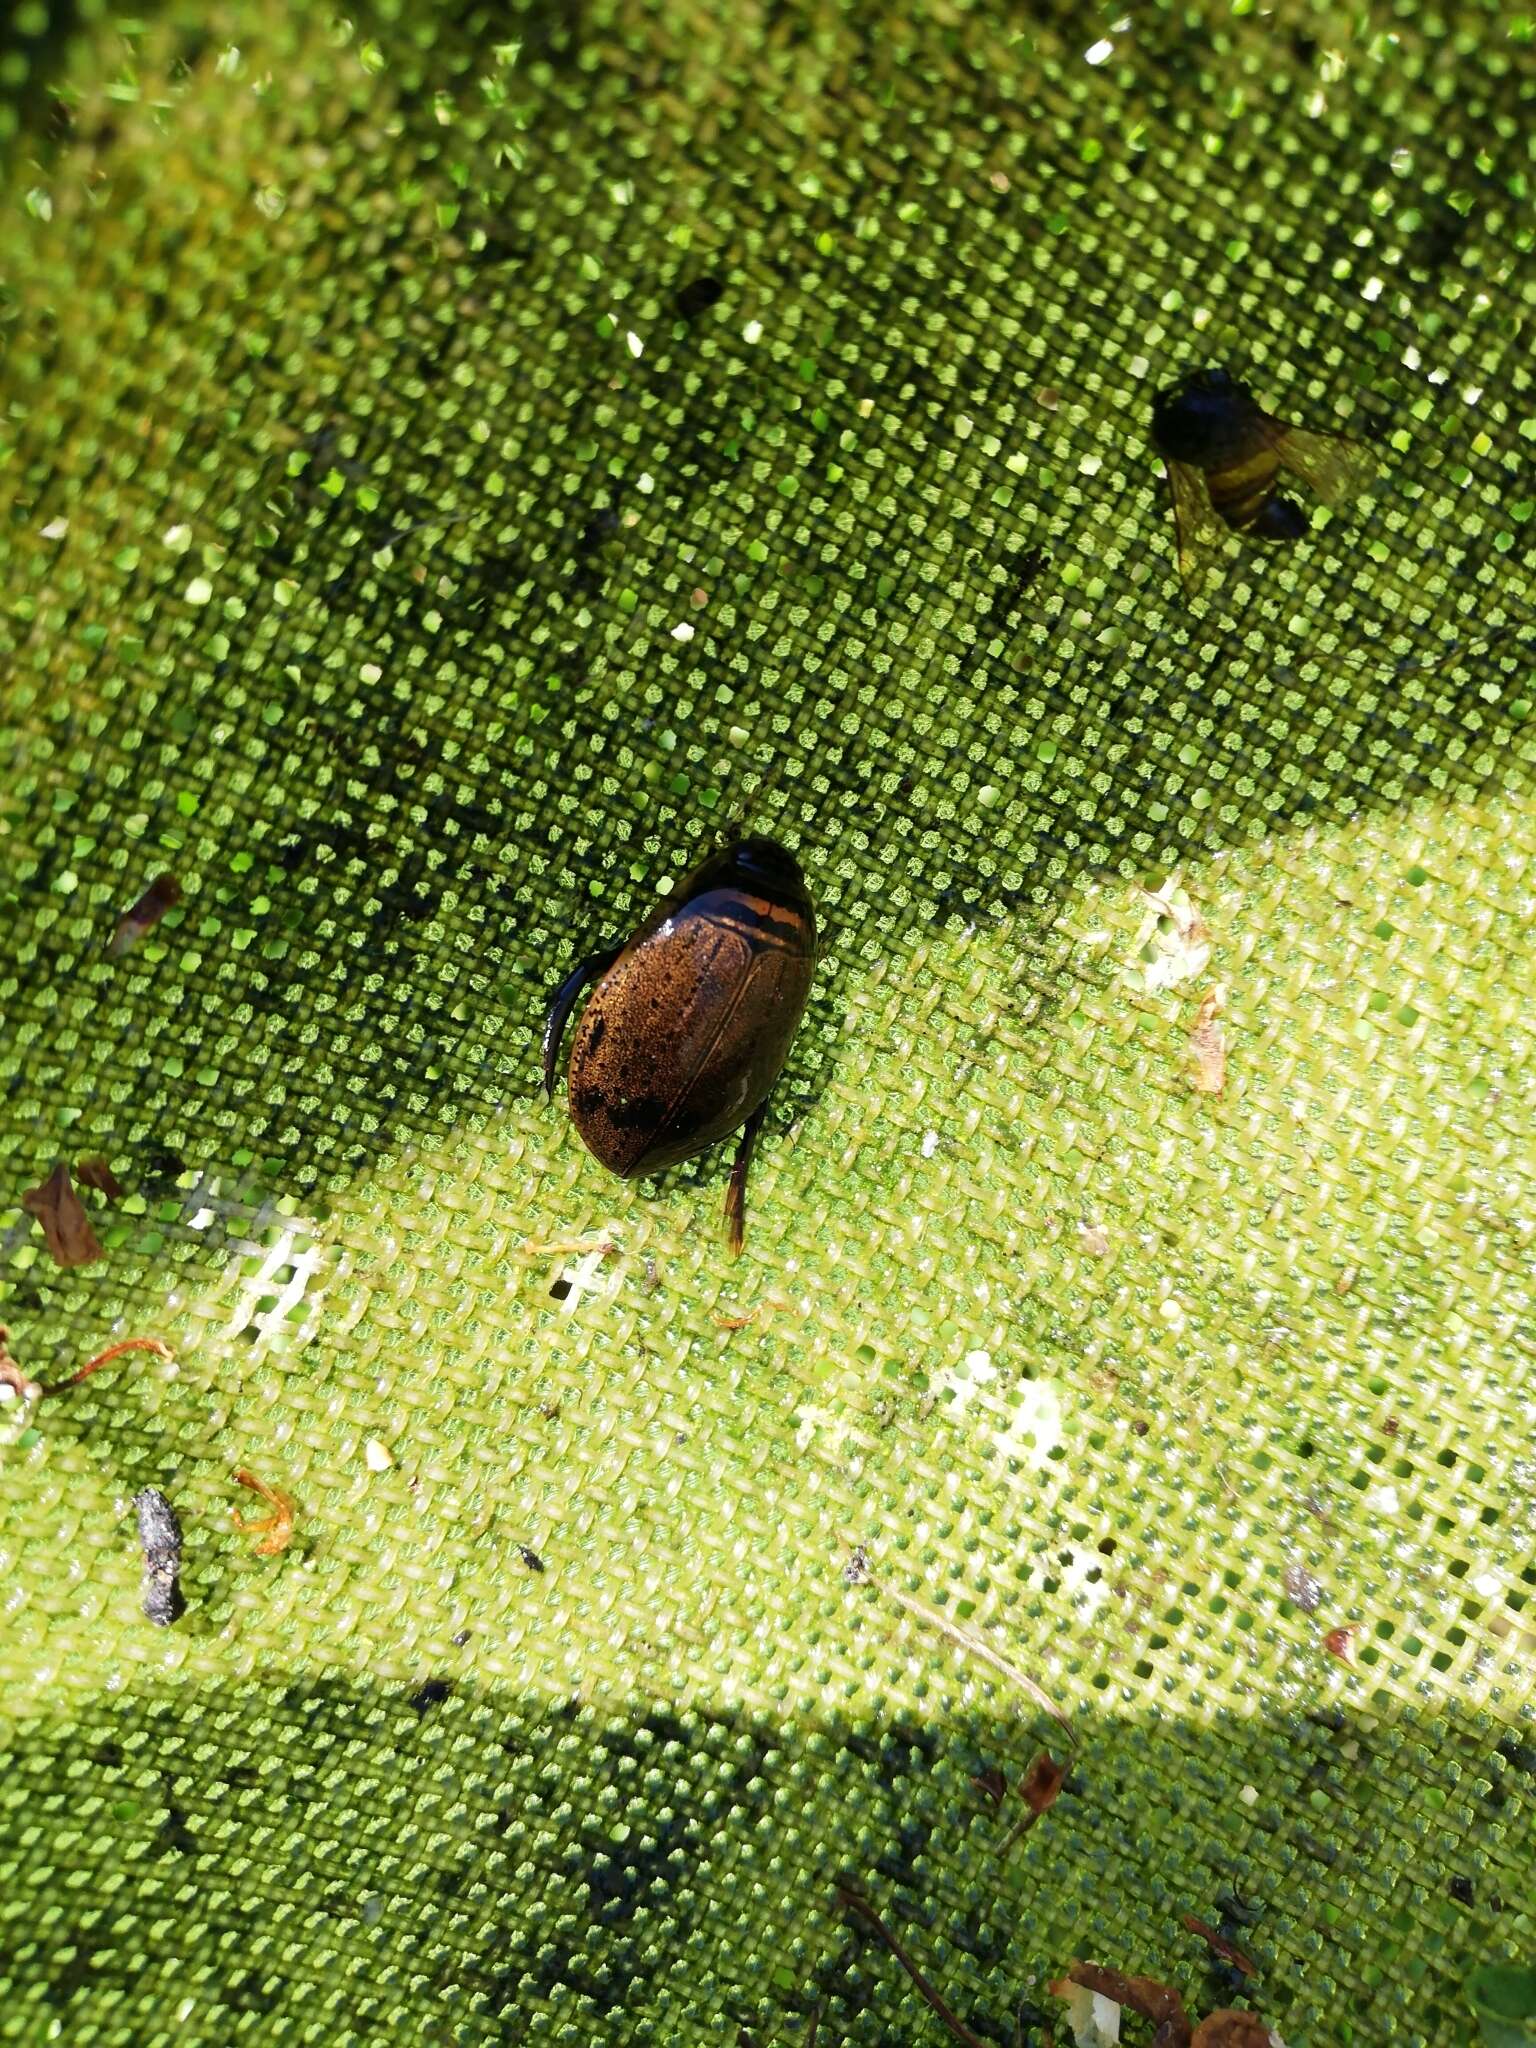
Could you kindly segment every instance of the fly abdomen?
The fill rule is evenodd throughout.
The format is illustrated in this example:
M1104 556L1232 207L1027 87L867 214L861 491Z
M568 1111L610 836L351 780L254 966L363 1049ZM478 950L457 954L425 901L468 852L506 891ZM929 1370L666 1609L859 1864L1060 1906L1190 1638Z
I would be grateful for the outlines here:
M1235 531L1244 532L1251 529L1271 497L1280 466L1278 456L1272 448L1264 447L1244 462L1220 470L1207 472L1207 485L1213 509Z

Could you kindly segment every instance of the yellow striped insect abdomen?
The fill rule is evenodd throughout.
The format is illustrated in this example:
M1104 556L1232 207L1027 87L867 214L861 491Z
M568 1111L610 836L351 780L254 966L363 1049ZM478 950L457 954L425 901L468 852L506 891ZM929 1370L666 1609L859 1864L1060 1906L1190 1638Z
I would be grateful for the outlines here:
M1251 527L1272 495L1281 464L1277 452L1266 443L1244 460L1219 469L1208 470L1206 479L1212 507L1233 530L1241 532Z

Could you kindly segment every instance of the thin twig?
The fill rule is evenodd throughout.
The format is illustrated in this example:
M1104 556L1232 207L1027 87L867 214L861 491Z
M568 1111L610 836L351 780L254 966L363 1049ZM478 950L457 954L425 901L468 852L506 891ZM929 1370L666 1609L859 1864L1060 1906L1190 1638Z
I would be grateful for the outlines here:
M736 1315L723 1315L716 1313L713 1318L716 1327L725 1332L739 1331L756 1321L761 1312L761 1304L744 1313Z
M236 1529L242 1533L257 1535L262 1539L255 1546L256 1554L268 1556L280 1554L291 1542L297 1509L293 1499L280 1489L270 1485L246 1468L235 1468L233 1476L236 1482L257 1494L272 1511L268 1516L248 1518L231 1508L231 1518Z
M955 2037L969 2048L989 2048L987 2044L965 2026L902 1948L897 1939L870 1903L850 1888L839 1883L835 1888L838 1899L845 1909L863 1922L887 1947L911 1980L919 1994Z
M1014 1845L1031 1826L1036 1816L1026 1810L1013 1825L997 1847L995 1853L1000 1859L1006 1857Z
M1193 1915L1185 1913L1180 1916L1183 1927L1207 1944L1214 1954L1232 1964L1242 1975L1251 1977L1258 1974L1258 1966L1244 1951L1217 1930Z
M886 1584L883 1589L905 1609L937 1630L955 1644L978 1657L1019 1688L1061 1726L1075 1745L1078 1738L1068 1715L1054 1703L1038 1683L1002 1656L981 1637L896 1587Z
M57 1394L79 1383L104 1366L125 1353L139 1350L151 1352L169 1360L174 1358L174 1352L159 1339L137 1337L123 1340L109 1347L89 1361L66 1379L48 1386L44 1392Z

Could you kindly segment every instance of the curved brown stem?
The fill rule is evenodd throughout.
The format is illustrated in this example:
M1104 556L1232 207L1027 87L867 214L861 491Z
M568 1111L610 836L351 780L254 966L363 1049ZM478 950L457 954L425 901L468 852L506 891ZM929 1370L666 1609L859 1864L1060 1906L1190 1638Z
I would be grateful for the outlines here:
M838 1883L834 1890L843 1908L862 1922L884 1943L909 1977L920 1995L955 2038L970 2048L989 2048L987 2044L966 2027L903 1949L899 1942L869 1901L849 1887Z
M151 1338L128 1338L107 1348L62 1381L50 1384L44 1391L51 1394L57 1394L79 1383L104 1366L125 1353L138 1350L148 1351L167 1359L175 1357L171 1348L160 1340Z

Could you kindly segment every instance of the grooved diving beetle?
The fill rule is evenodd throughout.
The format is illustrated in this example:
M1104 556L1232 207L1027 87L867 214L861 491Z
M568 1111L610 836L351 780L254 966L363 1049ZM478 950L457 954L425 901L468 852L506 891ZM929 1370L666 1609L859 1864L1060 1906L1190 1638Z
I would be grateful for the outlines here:
M582 989L596 981L572 1042L568 1084L569 1113L584 1144L609 1169L625 1178L653 1175L741 1130L725 1204L731 1250L740 1253L744 1232L746 1178L754 1143L807 1000L816 964L816 917L804 877L792 854L766 838L748 836L706 858L646 920L624 946L590 955L576 966L552 996L543 1037L544 1085L550 1098L564 1030Z

